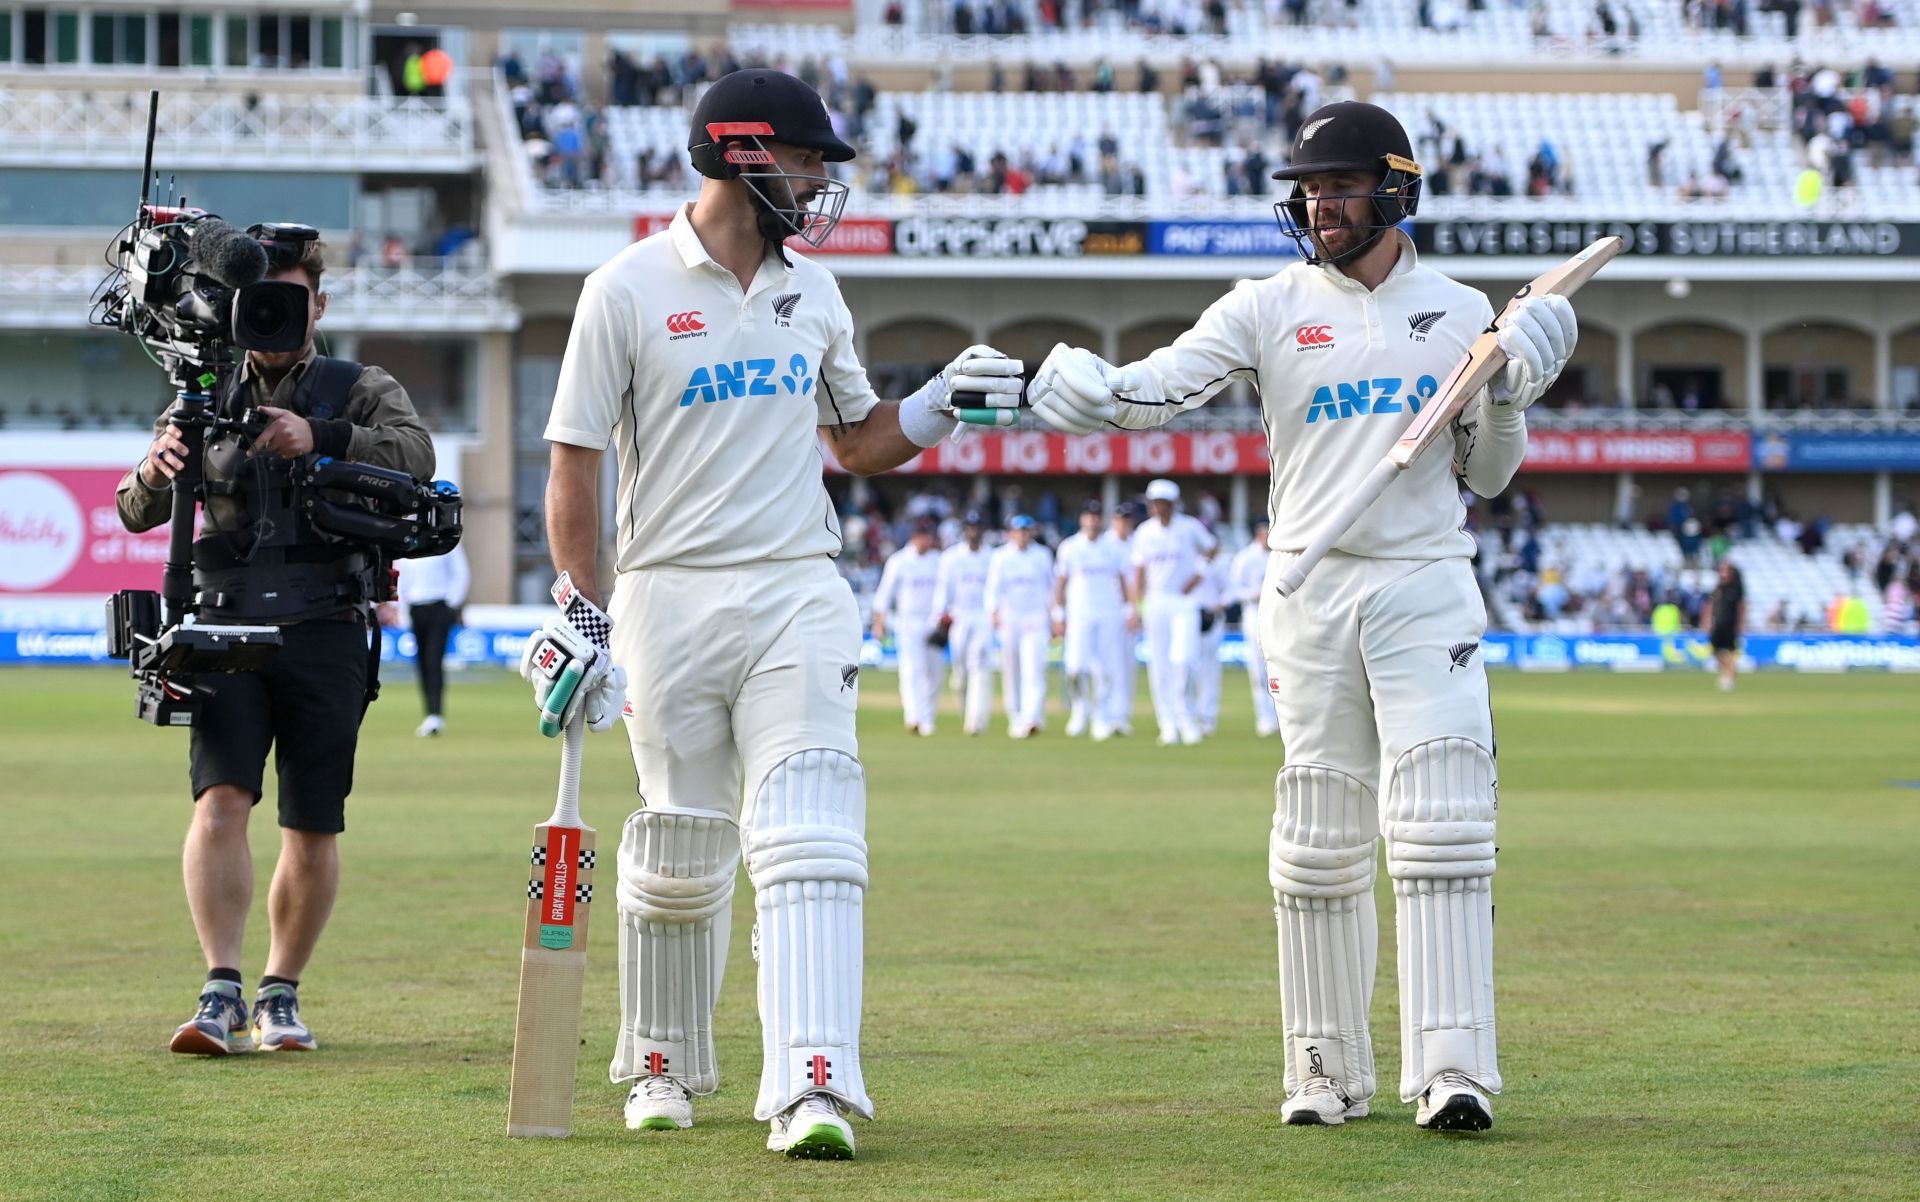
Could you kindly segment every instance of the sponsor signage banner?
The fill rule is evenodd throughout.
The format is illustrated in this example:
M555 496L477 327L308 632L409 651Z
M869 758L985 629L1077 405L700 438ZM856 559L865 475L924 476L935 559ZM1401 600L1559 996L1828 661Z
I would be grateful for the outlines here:
M1683 470L1714 472L1746 472L1751 466L1751 436L1747 431L1667 432L1530 430L1523 471L1569 473L1632 470L1656 471Z
M168 528L164 525L139 535L127 532L120 523L115 504L115 489L125 469L35 467L0 469L0 595L106 594L124 588L158 588L168 545Z
M1298 257L1297 245L1283 232L1277 220L1179 221L1156 221L1148 224L1147 251L1154 255L1189 256Z
M798 238L789 240L789 245L798 252L809 254L888 255L893 250L893 222L887 219L850 217L842 220L820 247L811 247ZM638 214L634 220L634 239L640 240L670 228L674 214Z
M1141 222L1093 221L1065 218L981 218L928 216L904 219L894 224L893 251L903 257L1029 258L1033 257L1064 258L1144 254L1148 228Z
M1871 221L1637 221L1467 220L1417 221L1413 233L1418 251L1445 256L1571 255L1602 236L1621 236L1627 255L1689 257L1789 258L1831 256L1876 258L1920 256L1920 224Z
M1755 440L1752 466L1761 471L1898 472L1920 472L1920 435L1900 433L1793 432L1764 434Z
M1271 466L1266 440L1262 434L1145 432L1076 436L1023 430L944 442L895 470L903 474L1074 475L1265 475ZM823 439L822 447L830 472L842 472Z

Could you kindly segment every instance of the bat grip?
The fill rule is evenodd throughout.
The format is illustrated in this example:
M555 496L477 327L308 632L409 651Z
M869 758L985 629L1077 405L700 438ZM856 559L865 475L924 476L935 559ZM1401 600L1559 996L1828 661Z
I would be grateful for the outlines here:
M574 719L564 730L557 802L550 825L577 827L581 825L579 805L579 787L581 774L585 728L583 716Z
M1292 596L1304 583L1307 576L1341 538L1345 536L1400 473L1402 467L1390 458L1382 458L1307 546L1282 574L1275 587L1282 597Z
M989 408L957 407L952 412L959 421L969 424L988 427L1010 427L1018 424L1018 411L1010 408Z

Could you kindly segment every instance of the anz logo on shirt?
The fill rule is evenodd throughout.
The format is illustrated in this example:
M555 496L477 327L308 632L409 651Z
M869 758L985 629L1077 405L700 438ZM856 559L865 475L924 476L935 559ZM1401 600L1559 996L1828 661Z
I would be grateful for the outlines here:
M1423 403L1434 395L1439 383L1432 375L1420 375L1409 391L1401 377L1378 377L1318 388L1311 399L1304 424L1310 425L1324 419L1330 422L1357 416L1409 413L1418 414Z
M679 403L680 407L690 407L697 401L709 404L741 397L809 396L812 392L814 380L805 355L796 354L791 356L783 373L777 360L769 358L730 361L695 368L686 383Z

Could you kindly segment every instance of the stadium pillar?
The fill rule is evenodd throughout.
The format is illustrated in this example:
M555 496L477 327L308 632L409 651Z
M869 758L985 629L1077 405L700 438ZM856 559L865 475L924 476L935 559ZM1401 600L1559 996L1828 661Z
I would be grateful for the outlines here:
M1231 477L1230 488L1229 521L1236 532L1248 529L1249 511L1249 494L1248 477L1236 474Z
M1624 324L1619 329L1616 338L1615 397L1623 403L1624 408L1631 410L1639 408L1640 404L1635 376L1634 357L1634 339L1637 331L1631 326Z
M1874 375L1874 408L1886 409L1892 402L1892 390L1891 333L1884 327L1878 327L1873 332Z
M1624 529L1637 526L1639 518L1634 498L1635 486L1635 479L1633 471L1621 471L1616 477L1616 498L1614 508L1615 526Z
M1746 331L1745 371L1748 394L1748 409L1751 417L1758 419L1765 409L1763 361L1762 354L1763 337L1759 327L1753 324Z
M1881 471L1874 474L1873 521L1876 528L1885 530L1892 521L1892 478L1890 472Z
M1121 500L1119 476L1109 473L1102 477L1100 485L1100 498L1104 513L1110 517L1116 510Z

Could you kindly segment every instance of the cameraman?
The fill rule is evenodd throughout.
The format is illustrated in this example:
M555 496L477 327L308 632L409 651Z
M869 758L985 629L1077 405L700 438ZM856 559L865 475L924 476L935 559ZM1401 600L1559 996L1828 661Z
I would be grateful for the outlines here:
M432 442L403 388L384 370L315 355L313 329L325 312L324 247L309 227L254 227L269 254L268 278L305 284L309 292L307 339L297 352L250 353L213 396L215 414L236 419L251 406L266 423L255 436L209 435L204 456L207 498L194 553L195 615L203 621L280 626L282 647L263 670L206 674L197 681L209 690L191 734L191 783L196 806L184 848L183 873L191 914L209 972L195 1016L175 1030L173 1052L214 1055L250 1050L313 1050L317 1043L299 1016L296 988L334 905L340 875L336 837L342 831L359 725L375 687L367 611L383 585L384 563L369 548L321 537L293 507L290 483L296 462L313 453L428 476L436 464ZM261 799L268 748L275 749L281 848L269 895L270 950L250 1016L242 1000L242 942L255 882L246 832L251 807ZM173 479L184 467L181 433L163 414L146 458L120 482L116 499L123 526L137 533L168 522Z

